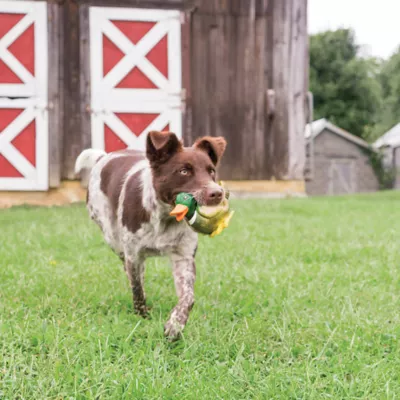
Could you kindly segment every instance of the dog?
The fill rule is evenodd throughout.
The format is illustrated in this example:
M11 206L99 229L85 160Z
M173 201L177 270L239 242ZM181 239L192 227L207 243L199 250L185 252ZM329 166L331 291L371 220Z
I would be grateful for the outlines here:
M122 261L132 290L134 311L142 317L148 316L144 286L145 258L153 256L169 256L172 262L172 269L178 301L164 327L165 336L173 340L179 338L185 326L194 303L194 287L196 272L195 261L198 239L198 235L184 222L178 222L170 215L177 195L183 191L192 194L200 205L218 205L224 198L224 189L216 183L216 170L227 146L224 137L201 137L190 147L185 147L174 133L153 131L147 134L145 152L129 149L108 153L94 149L86 149L77 158L75 168L77 174L85 172L89 174L87 198L87 208L90 216L100 228L107 243Z

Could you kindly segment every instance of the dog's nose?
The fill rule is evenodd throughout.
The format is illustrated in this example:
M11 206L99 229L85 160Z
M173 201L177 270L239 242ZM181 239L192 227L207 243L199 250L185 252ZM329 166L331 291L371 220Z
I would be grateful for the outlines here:
M223 196L223 189L221 188L216 187L218 188L212 187L214 188L209 188L207 191L207 203L211 203L211 204L215 205L219 204L222 200Z

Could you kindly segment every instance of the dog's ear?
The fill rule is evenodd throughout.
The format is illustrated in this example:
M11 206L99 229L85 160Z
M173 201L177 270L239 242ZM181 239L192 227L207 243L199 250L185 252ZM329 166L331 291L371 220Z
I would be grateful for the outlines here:
M214 165L217 165L222 157L226 148L226 140L222 137L210 137L206 136L198 139L194 144L193 147L207 153Z
M147 137L146 150L146 155L150 162L154 166L159 165L169 160L173 155L182 150L183 147L181 142L174 133L168 132L150 131Z

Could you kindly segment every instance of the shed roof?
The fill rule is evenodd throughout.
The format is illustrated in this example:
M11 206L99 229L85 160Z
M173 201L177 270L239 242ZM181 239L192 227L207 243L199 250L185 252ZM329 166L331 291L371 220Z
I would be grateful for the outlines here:
M312 122L311 124L307 124L305 130L305 138L308 139L311 137L311 131L314 138L315 138L321 133L325 130L327 130L349 141L354 143L359 146L365 148L370 149L370 145L362 139L344 130L333 124L326 119L324 118Z
M378 139L374 142L373 146L377 148L386 147L384 146L396 147L400 146L400 123L398 123L389 130Z

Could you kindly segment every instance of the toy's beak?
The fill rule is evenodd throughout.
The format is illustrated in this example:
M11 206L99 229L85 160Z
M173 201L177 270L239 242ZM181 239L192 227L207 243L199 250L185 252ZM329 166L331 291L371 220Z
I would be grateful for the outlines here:
M187 213L188 213L189 209L187 206L180 204L179 204L175 206L175 207L170 213L171 216L175 216L177 221L182 221Z

